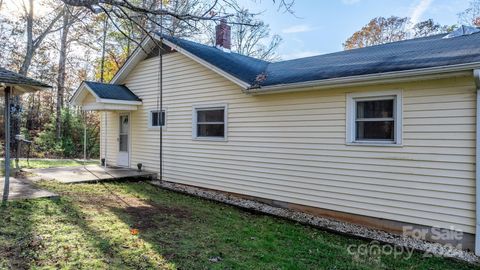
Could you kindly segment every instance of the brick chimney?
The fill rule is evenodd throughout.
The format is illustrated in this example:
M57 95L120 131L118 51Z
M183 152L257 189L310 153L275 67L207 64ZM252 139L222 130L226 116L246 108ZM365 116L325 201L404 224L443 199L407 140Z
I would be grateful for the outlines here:
M231 28L227 23L225 19L220 20L220 24L216 25L216 46L219 47L230 50L231 48Z

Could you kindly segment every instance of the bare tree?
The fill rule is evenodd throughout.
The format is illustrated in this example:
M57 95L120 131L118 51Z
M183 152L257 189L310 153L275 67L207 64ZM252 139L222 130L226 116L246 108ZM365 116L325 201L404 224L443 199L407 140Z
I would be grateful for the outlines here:
M145 5L145 1L140 3L124 0L61 0L67 5L87 8L93 12L97 13L102 12L106 14L116 29L126 37L131 38L119 27L118 20L126 20L134 24L143 30L144 34L149 35L149 31L153 28L160 28L167 33L177 32L175 28L181 23L189 26L195 29L195 23L203 21L218 21L228 18L232 18L235 14L225 12L232 4L236 4L235 0L209 0L197 1L203 4L192 13L192 9L179 9L177 4L186 0L173 0L169 1L163 0L159 1L166 4L154 5ZM277 7L291 13L295 0L271 0ZM159 23L159 17L164 18L167 22L169 19L172 23L163 25ZM138 22L148 22L144 25L150 25L154 27L147 29ZM230 24L240 24L239 22L233 21L229 21ZM133 40L138 45L138 41Z
M442 25L433 21L433 19L429 19L418 23L414 25L412 29L413 35L413 37L417 38L418 37L424 37L442 33L447 33L452 31L455 26Z
M453 26L447 26L436 23L431 19L420 22L412 26L409 17L400 17L392 16L388 18L378 17L373 19L359 31L355 32L352 36L347 39L343 45L345 50L359 48L375 45L383 44L391 42L399 41L411 38L424 37L436 34L449 32L452 31Z
M406 38L407 36L405 29L406 29L408 22L408 17L400 17L392 16L388 18L378 17L373 19L366 25L360 30L356 32L349 38L346 41L343 45L345 50L364 47L396 41L402 40Z
M63 106L65 87L65 79L66 73L65 69L66 65L66 60L68 47L67 43L68 35L70 29L71 23L71 16L69 8L65 6L63 14L63 23L61 31L60 43L59 60L58 68L57 85L57 91L56 114L56 135L57 139L61 139L61 113Z
M100 66L100 82L104 83L105 67L105 58L106 46L106 42L108 27L108 21L106 17L105 16L104 21L103 29L102 44L101 63Z
M480 27L480 0L473 0L471 1L470 2L469 7L464 11L458 14L460 24L470 25Z
M251 13L246 9L240 9L236 15L235 14L236 20L240 24L233 25L232 34L233 51L235 51L241 54L254 57L265 60L274 60L279 58L275 53L282 40L279 35L275 35L271 36L269 25L260 20L256 19L256 15Z
M36 51L39 47L48 34L58 30L59 29L53 29L57 22L62 18L63 14L63 9L59 9L53 17L46 25L43 29L34 29L34 26L38 25L38 23L34 21L34 0L28 0L28 6L24 4L23 6L26 18L26 28L27 42L26 50L23 62L19 71L20 74L26 75L31 64L33 58ZM34 38L34 30L38 30L38 35Z
M64 107L64 98L66 90L66 67L68 52L71 41L70 33L73 26L77 22L83 18L83 11L76 8L70 7L65 5L63 9L62 25L60 29L60 39L59 58L58 67L57 82L56 86L57 90L56 111L56 138L60 139L62 135L62 117L61 119L62 110Z
M262 14L250 12L249 10L241 7L235 3L230 3L230 9L229 13L232 14L231 20L235 22L231 27L232 46L231 50L240 54L249 56L268 61L279 60L279 56L275 53L283 39L278 35L274 35L270 34L270 26L260 19ZM215 22L208 21L202 23L202 32L208 33L207 37L196 37L198 41L211 44L215 44Z

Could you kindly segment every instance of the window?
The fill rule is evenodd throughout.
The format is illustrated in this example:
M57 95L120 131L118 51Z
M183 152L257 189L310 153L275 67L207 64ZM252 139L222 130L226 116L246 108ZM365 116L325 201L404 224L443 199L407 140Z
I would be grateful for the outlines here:
M389 91L380 93L360 93L348 94L347 101L347 119L348 123L347 130L347 143L354 144L379 144L383 145L388 144L397 145L401 145L401 130L402 126L401 111L402 100L400 91Z
M165 110L162 110L161 112L158 110L153 110L149 112L149 128L159 128L160 126L164 127L165 125L165 121L166 117Z
M226 140L226 106L217 107L194 107L194 111L193 118L194 118L193 135L192 133L194 139L201 139Z
M119 135L119 151L122 152L128 152L128 143L129 123L129 116L127 115L120 115L119 120L120 124Z

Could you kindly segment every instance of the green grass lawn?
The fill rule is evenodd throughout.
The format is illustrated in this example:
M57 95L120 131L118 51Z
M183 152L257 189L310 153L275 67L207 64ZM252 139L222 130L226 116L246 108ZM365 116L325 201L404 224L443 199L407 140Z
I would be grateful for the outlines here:
M24 159L20 159L19 164L20 168L25 169L36 169L43 168L58 167L81 166L85 163L82 161L71 159L32 159L28 161ZM4 174L4 160L0 160L0 176ZM99 160L87 160L85 165L99 164ZM12 159L11 164L12 177L14 175L15 163Z
M77 166L81 166L84 164L82 161L71 159L31 159L28 163L27 160L19 160L19 164L21 168L26 168L30 169L39 168L60 167ZM99 164L99 160L87 160L86 163L88 165L95 164ZM14 168L15 164L13 160L11 163L12 168ZM3 165L3 160L2 163Z
M230 206L160 189L145 183L118 183L65 185L41 181L40 185L61 195L59 199L41 199L11 202L8 206L0 210L0 269L213 269L457 269L475 269L472 265L443 258L424 258L418 252L408 259L406 255L398 257L382 255L350 255L346 248L351 244L361 245L368 242L326 232L274 217L251 213ZM130 229L138 229L138 234L132 234Z

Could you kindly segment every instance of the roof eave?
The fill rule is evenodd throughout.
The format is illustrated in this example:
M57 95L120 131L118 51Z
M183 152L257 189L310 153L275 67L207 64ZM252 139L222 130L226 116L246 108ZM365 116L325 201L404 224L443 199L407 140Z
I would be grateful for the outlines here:
M251 87L251 84L248 83L232 75L217 67L202 59L198 57L194 54L184 49L178 45L164 38L162 39L158 34L154 34L156 38L163 41L166 45L174 49L179 52L198 63L204 66L222 76L231 81L239 86L243 89L247 89Z
M100 99L96 93L89 88L87 84L83 81L74 93L70 99L69 102L72 106L81 106L81 100L79 100L79 99L81 95L80 95L84 89L90 92L97 100Z
M22 91L20 92L27 93L32 93L45 90L51 89L51 87L39 86L33 85L17 84L15 85L11 85L14 89L18 89Z
M472 74L472 70L480 68L480 62L471 63L419 69L380 73L345 77L328 79L302 82L286 84L278 84L276 85L253 88L243 90L247 94L252 94L256 95L261 94L265 94L291 92L322 89L344 87L361 86L382 83L388 83L403 82L415 80L424 80L458 76L467 76Z
M150 37L151 36L146 36L132 54L128 57L126 61L116 73L109 83L112 84L120 84L127 77L130 72L143 58L147 56L147 52L148 52L156 45Z
M110 99L101 98L96 102L102 103L115 104L132 105L141 105L143 104L141 100L134 101L132 100L128 100Z
M97 103L115 104L126 105L141 105L143 104L141 100L130 100L112 99L102 98L97 95L90 87L84 80L72 96L69 102L71 105L76 106L82 106L82 102L85 95L81 95L83 91L87 91L95 97Z

